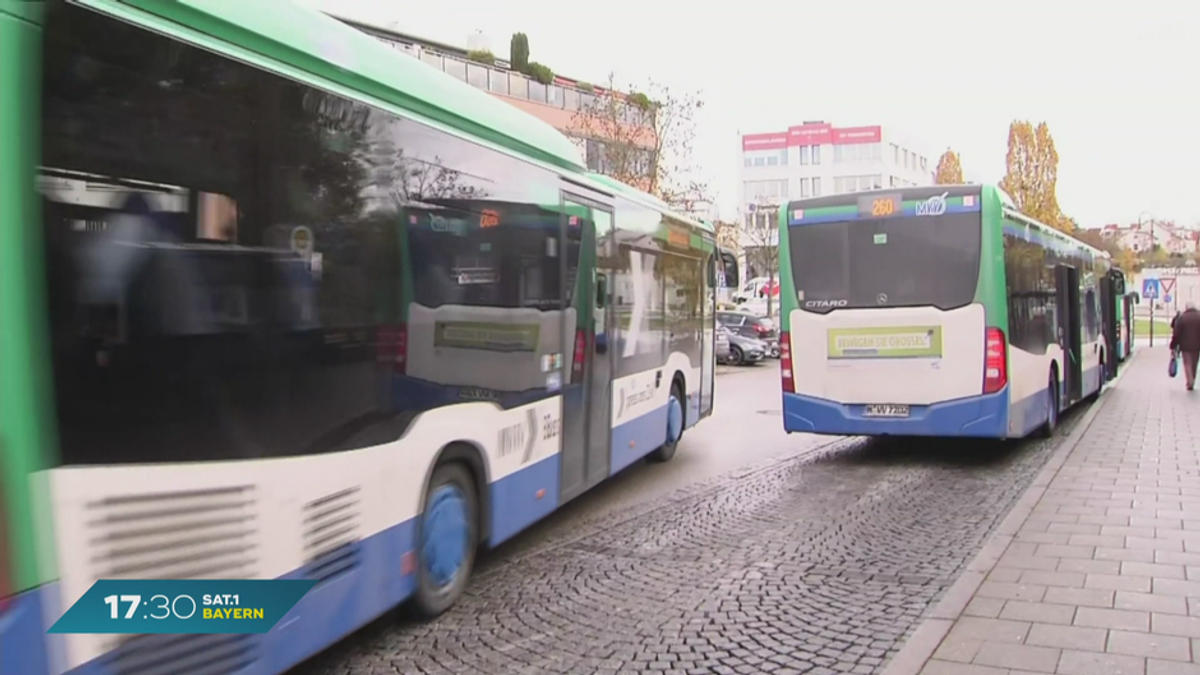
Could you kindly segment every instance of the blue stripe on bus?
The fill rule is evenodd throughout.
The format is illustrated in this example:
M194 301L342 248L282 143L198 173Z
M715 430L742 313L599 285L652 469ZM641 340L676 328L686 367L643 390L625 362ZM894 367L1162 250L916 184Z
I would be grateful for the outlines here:
M1046 423L1049 417L1050 393L1049 388L1044 388L1033 394L1013 402L1010 407L1011 420L1014 425L1014 436L1025 437Z
M664 405L616 427L612 431L612 444L610 458L610 475L614 475L663 445L667 437L668 407Z
M911 406L909 418L863 418L864 405L843 403L792 393L783 394L784 427L785 431L845 435L958 436L999 438L1007 436L1008 406L1008 388L996 393L970 397L929 405Z
M44 608L47 594L57 594L57 582L27 592L21 593L10 599L10 605L0 615L0 675L47 675L52 671L48 662L49 642L55 637L46 633L48 625L44 617Z
M559 503L561 455L556 453L492 483L491 495L491 529L489 544L494 546L514 536L529 526L553 512Z
M875 220L879 217L865 216L854 213L849 214L843 213L818 213L810 215L806 214L801 219L789 218L789 226L795 226L817 224L833 222L852 222L858 220ZM976 204L972 206L963 206L960 201L947 203L946 214L974 213L982 211L976 198ZM916 215L916 206L918 202L904 202L902 213L885 219L889 220L895 218L912 217Z
M415 517L360 541L357 566L314 587L271 631L257 640L257 657L236 675L277 675L312 657L408 599L415 589L416 575L403 573L404 554L414 552L416 523ZM492 484L492 544L512 536L553 511L557 505L560 458L556 453ZM0 675L48 675L58 669L47 664L47 639L62 639L45 634L49 624L43 613L47 593L58 593L58 583L17 595L9 609L0 619ZM120 648L69 671L67 675L116 675L116 660L122 656ZM306 568L297 568L281 578L304 578Z

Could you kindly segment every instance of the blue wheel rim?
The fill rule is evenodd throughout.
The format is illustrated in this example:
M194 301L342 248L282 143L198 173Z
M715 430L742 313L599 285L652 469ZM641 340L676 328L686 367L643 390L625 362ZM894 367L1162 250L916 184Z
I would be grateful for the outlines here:
M668 444L675 443L680 438L683 427L683 411L682 404L676 396L672 394L669 401L668 412L667 439Z
M469 530L466 499L457 485L440 485L432 494L425 512L421 551L423 564L428 577L437 587L442 588L449 585L455 580L465 561L468 546Z

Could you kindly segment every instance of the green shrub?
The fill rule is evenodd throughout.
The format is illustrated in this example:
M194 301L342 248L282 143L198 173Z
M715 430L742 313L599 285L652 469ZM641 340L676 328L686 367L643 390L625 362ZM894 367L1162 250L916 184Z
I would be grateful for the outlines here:
M496 59L495 55L491 52L487 50L473 50L468 52L467 56L470 61L494 67Z
M644 111L650 110L652 103L648 96L639 92L633 92L627 96L627 101L631 104L636 106Z
M528 70L525 74L541 84L548 85L552 84L554 80L554 75L552 70L548 67L537 62L530 62L528 65Z

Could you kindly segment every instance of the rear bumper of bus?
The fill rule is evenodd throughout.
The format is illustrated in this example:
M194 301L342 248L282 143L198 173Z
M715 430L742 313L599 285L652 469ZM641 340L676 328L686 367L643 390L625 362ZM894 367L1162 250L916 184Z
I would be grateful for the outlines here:
M1009 406L1007 386L999 392L942 402L930 405L911 406L909 418L880 418L863 416L864 406L860 404L849 404L792 393L783 393L784 428L789 433L811 433L853 436L878 436L882 435L956 437L1003 438L1007 436Z

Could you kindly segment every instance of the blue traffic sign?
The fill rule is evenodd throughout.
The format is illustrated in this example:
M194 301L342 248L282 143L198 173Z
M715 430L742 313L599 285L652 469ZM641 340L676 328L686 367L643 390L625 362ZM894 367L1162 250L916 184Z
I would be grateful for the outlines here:
M1172 296L1169 292L1163 296L1163 303L1166 304L1171 304L1172 302Z
M1161 287L1159 278L1148 278L1143 280L1142 294L1141 294L1144 299L1153 300L1159 300Z

